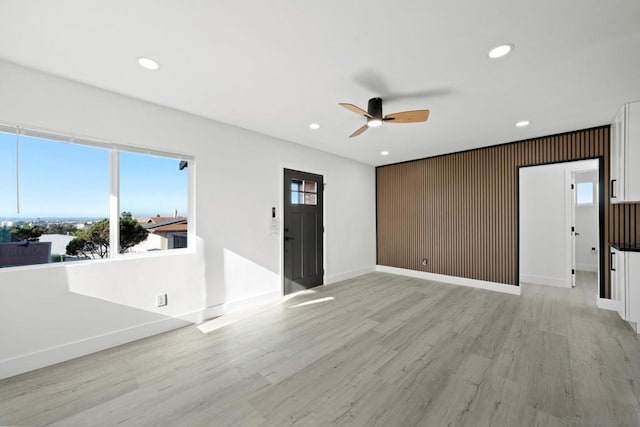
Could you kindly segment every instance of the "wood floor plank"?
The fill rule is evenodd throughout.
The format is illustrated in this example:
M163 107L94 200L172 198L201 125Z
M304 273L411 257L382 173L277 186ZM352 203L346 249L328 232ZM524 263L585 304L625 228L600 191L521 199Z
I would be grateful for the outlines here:
M36 425L85 426L124 425L321 426L328 425L373 426L438 425L481 426L640 426L640 345L637 334L615 313L596 309L597 288L596 273L577 272L577 288L567 289L523 284L521 297L382 273L373 273L299 294L246 315L209 333L188 327L0 381L0 425Z
M527 405L525 391L516 383L502 377L489 374L480 383L476 397L470 404L467 413L460 424L466 426L513 426L526 425L522 420L525 409Z

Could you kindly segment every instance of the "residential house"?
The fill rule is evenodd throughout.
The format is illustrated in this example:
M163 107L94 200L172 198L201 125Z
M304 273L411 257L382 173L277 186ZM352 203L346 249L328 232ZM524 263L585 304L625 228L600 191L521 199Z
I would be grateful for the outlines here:
M151 217L138 220L149 233L146 240L130 249L129 252L140 252L183 248L187 248L187 242L188 220L186 217L179 217Z

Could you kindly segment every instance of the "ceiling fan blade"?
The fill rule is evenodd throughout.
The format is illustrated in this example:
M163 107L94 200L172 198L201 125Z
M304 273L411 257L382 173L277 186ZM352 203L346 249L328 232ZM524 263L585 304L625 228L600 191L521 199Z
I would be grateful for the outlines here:
M360 128L354 132L354 133L350 135L350 138L355 137L361 134L367 130L368 129L368 125L366 124Z
M369 118L373 118L373 116L366 111L352 104L346 103L339 103L341 106L359 115L364 116Z
M408 123L423 122L427 120L429 115L429 110L415 110L411 111L408 111L389 114L384 117L384 121L388 121L394 123Z

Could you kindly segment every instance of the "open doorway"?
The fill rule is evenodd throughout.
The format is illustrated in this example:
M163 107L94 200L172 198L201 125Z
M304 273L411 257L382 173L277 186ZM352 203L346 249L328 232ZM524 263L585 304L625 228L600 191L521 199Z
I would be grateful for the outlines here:
M593 159L523 167L519 168L519 228L519 279L521 284L534 284L570 288L576 286L576 277L589 289L589 295L593 294L594 300L598 298L602 284L602 276L599 271L602 249L601 234L602 226L601 221L603 201L600 196L600 186L599 159Z

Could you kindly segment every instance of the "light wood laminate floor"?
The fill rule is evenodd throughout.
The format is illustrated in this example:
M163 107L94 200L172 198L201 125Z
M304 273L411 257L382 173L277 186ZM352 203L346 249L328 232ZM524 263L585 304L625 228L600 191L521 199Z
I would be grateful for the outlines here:
M640 426L640 347L635 333L615 313L595 308L595 275L580 274L575 290L523 284L521 297L379 273L374 273L320 289L314 294L300 295L209 333L189 327L4 380L0 382L0 425L53 425L78 426L105 425L319 426L330 425L390 426L566 426Z

